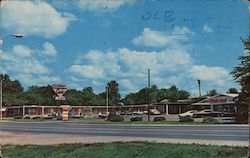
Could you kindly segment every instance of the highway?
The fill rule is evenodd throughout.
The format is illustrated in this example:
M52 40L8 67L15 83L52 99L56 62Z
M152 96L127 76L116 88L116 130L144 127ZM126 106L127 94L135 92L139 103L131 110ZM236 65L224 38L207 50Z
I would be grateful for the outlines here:
M249 129L248 125L135 125L95 124L84 124L77 122L50 121L45 121L43 122L0 122L0 130L3 132L15 132L15 134L22 133L26 133L39 135L44 134L68 135L79 136L79 137L84 136L84 137L89 136L93 137L98 136L107 137L105 136L112 137L149 138L172 139L198 140L208 141L233 141L237 142L238 141L247 143L249 139Z

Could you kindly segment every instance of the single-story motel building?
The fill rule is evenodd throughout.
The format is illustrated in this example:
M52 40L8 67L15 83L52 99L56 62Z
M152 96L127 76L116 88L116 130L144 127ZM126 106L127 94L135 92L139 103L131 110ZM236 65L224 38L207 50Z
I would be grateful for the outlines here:
M150 109L157 109L160 113L165 115L178 114L183 113L189 110L198 110L211 109L217 112L221 112L235 114L237 113L237 105L234 103L238 96L238 94L220 94L213 96L205 96L187 99L188 100L177 100L176 102L172 102L166 99L165 99L158 103L150 105ZM3 108L3 117L7 117L20 116L24 117L29 116L47 117L57 113L60 115L63 111L63 106L54 106L26 105L21 106L11 106ZM104 114L111 110L111 106L88 106L82 105L84 106L79 106L69 105L69 113L75 116L82 117L88 115L97 115L101 113ZM128 112L141 111L146 111L148 106L147 103L143 105L134 105L114 106L115 111L120 112L124 111Z

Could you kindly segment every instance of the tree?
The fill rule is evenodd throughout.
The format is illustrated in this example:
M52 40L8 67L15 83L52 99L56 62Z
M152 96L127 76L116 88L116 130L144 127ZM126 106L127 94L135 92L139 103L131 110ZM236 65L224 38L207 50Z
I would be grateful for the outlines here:
M5 74L6 75L1 74L0 77L1 81L2 79L3 85L3 92L8 93L16 93L23 92L23 89L19 81L17 80L11 80L9 76Z
M238 94L238 90L235 88L228 88L230 89L226 92L229 93Z
M37 86L32 86L28 88L28 89L24 94L27 99L27 103L25 104L29 104L31 105L35 104L40 105L55 105L55 102L53 100L54 90L53 92L52 86L48 85L46 86L39 87Z
M116 105L117 106L119 102L120 98L119 87L118 89L119 84L114 80L110 81L107 85L107 88L109 96L108 95L109 101L109 102L111 105L111 110L108 116L107 120L117 119L115 118L117 118L116 111L114 109L114 105Z
M118 103L120 99L121 96L119 92L119 86L118 88L119 84L114 80L110 81L107 85L108 87L109 101L110 105L118 105Z
M250 100L250 36L247 36L249 37L245 39L241 39L244 45L245 53L244 55L239 57L240 63L238 66L234 67L233 71L231 73L236 81L241 85L241 91L239 95L238 105L239 104L238 110L239 120L245 122L247 122L247 117L248 108Z
M213 89L209 91L208 94L210 96L214 96L218 94L216 89Z
M83 92L83 96L82 100L83 98L83 103L86 105L99 105L98 97L93 91L92 87L85 87L82 92Z
M164 99L168 99L171 101L176 101L180 99L186 99L188 98L190 94L186 91L182 90L178 90L178 88L174 85L167 89L166 88L158 89L156 85L152 85L150 89L150 91L151 103L155 103L159 102ZM147 87L143 88L137 92L135 93L131 93L125 96L124 100L123 98L122 100L125 105L138 104L147 104Z
M6 106L17 105L21 105L24 101L22 94L23 93L23 89L19 81L17 80L11 80L9 76L6 74L0 74L0 80L2 80L2 89L3 95L3 105Z

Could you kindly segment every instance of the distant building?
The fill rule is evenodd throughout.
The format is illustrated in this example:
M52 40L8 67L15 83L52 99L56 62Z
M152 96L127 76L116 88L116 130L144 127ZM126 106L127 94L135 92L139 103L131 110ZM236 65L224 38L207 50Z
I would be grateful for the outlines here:
M177 100L176 102L172 102L167 99L165 99L158 103L150 105L150 109L156 109L162 114L169 115L174 114L178 114L183 113L189 110L198 110L211 109L217 112L220 112L232 114L237 114L237 105L234 103L238 96L238 94L219 94L214 96L207 96L209 95L183 100ZM31 105L24 105L22 106L12 106L3 108L3 116L7 117L10 116L23 116L21 117L32 116L47 117L56 114L62 114L62 106L49 106ZM95 115L101 113L103 114L107 112L107 106L87 106L89 105L78 106L70 105L69 113L73 116L83 116L92 114ZM147 111L147 103L142 105L128 105L114 106L114 110L118 112L124 112ZM108 111L111 111L111 106L108 106Z
M189 110L198 110L211 109L214 111L229 113L237 113L237 106L235 103L235 101L238 96L238 94L218 94L214 96L209 96L207 95L199 97L187 99L185 100L177 100L176 102L172 102L167 99L162 100L160 103L155 104L157 108L161 113L166 114L178 114L183 113Z
M237 100L238 94L230 94L226 93L228 94L218 94L214 96L209 97L209 96L205 99L202 100L198 102L192 103L191 106L194 109L200 110L205 109L212 109L214 111L222 112L233 113L237 113L237 105L235 103L236 98Z

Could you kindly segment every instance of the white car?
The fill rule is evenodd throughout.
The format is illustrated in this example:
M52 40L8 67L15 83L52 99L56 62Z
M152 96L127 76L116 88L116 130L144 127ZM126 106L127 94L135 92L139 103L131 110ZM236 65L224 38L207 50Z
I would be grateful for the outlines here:
M197 113L199 111L195 110L191 110L186 112L178 115L180 116L178 117L186 117L188 116L192 117L194 113Z
M144 112L137 110L139 111L134 111L133 114L136 115L142 115L143 113Z
M207 109L200 111L194 114L193 117L198 118L211 116L212 117L217 117L222 115L222 112L216 112L210 109Z

